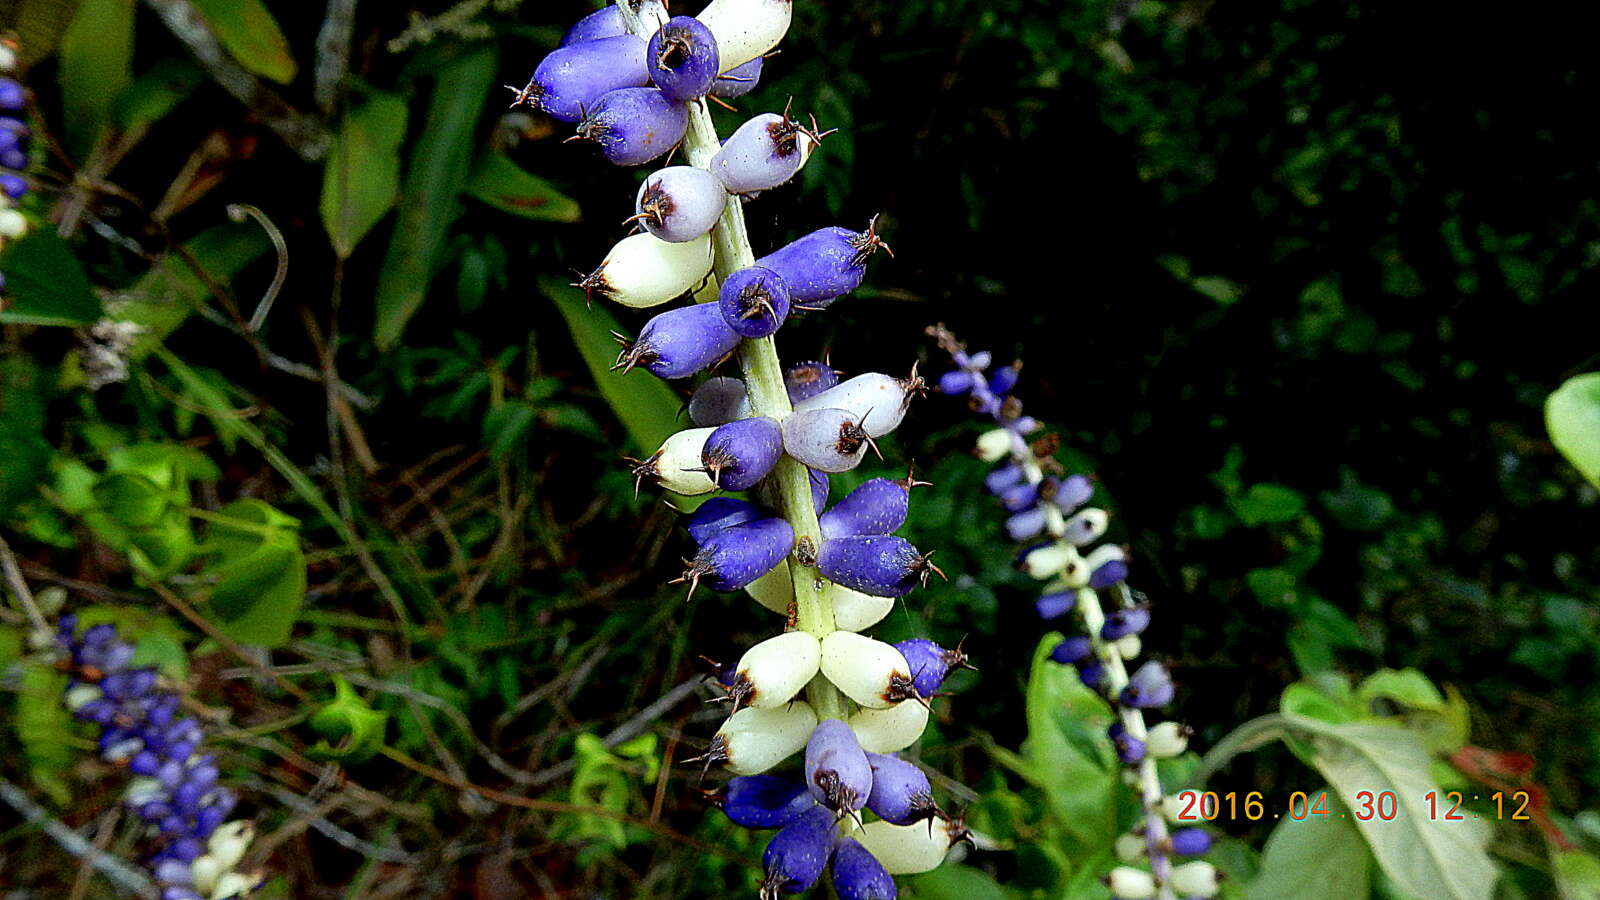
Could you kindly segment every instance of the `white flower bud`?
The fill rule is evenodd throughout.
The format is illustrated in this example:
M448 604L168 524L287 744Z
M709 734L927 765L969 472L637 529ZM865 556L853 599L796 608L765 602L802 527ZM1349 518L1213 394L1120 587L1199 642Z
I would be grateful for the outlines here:
M895 598L871 596L836 584L832 587L831 594L836 627L842 631L859 632L881 621L894 608Z
M1161 803L1162 814L1168 821L1178 823L1192 823L1193 814L1193 799L1179 794L1163 796ZM1190 819L1183 819L1184 811L1189 810Z
M1112 544L1099 546L1083 557L1085 567L1091 573L1107 563L1114 561L1126 561L1127 553L1121 546Z
M861 843L891 875L915 874L930 871L941 864L955 841L944 823L937 821L902 826L879 820L866 823L857 838ZM963 827L955 838L965 831Z
M909 389L907 381L882 373L866 373L850 379L803 401L795 406L795 411L800 412L815 409L843 409L861 416L861 426L869 436L876 438L889 434L902 422L915 391Z
M26 218L19 211L12 209L0 209L0 236L8 238L20 238L28 232L28 224Z
M847 631L833 631L821 641L821 671L840 691L865 708L885 708L902 702L914 693L909 665L900 651L890 644Z
M1138 657L1142 649L1142 643L1139 635L1127 635L1114 642L1115 648L1124 659L1132 659Z
M1109 523L1109 514L1103 509L1091 507L1079 511L1066 520L1064 524L1063 539L1079 546L1090 544L1104 535Z
M205 854L195 859L191 864L191 879L195 890L205 896L209 896L217 885L218 881L227 870L215 857Z
M1075 567L1082 568L1082 560L1075 547L1068 543L1057 542L1041 546L1028 552L1022 559L1022 570L1035 579L1046 580L1059 574L1065 575ZM1085 579L1082 584L1071 584L1072 587L1080 587L1087 583Z
M744 708L732 715L719 730L713 740L712 750L726 756L725 766L738 775L750 775L762 773L804 748L817 723L817 718L810 705L803 701L796 701L782 707L771 709Z
M583 280L580 285L622 305L635 308L653 307L673 300L694 289L710 273L713 257L710 232L687 242L667 242L644 231L624 238L613 247L597 269Z
M761 605L781 615L787 616L794 601L794 593L791 572L786 559L745 587L746 592Z
M765 709L785 705L814 677L819 668L821 653L820 644L814 636L805 632L795 631L778 635L756 644L745 653L738 664L733 693L748 692L748 706Z
M17 61L15 51L8 46L0 43L0 72L8 72L14 69Z
M1155 758L1169 758L1179 756L1187 750L1188 742L1192 729L1177 722L1167 721L1155 725L1148 730L1146 741L1147 754Z
M1112 870L1106 880L1113 896L1122 900L1147 900L1155 895L1155 884L1151 873L1138 869L1122 866Z
M985 462L995 462L1010 455L1014 446L1012 433L1008 430L1003 428L998 428L981 434L977 441L976 452L978 457Z
M1221 875L1211 863L1204 861L1193 861L1174 867L1172 871L1170 882L1176 892L1183 895L1198 897L1214 897L1220 888Z
M67 690L64 697L64 702L68 710L75 712L88 703L101 697L103 693L100 688L94 685L81 683L74 685Z
M1143 858L1147 852L1147 841L1143 836L1129 833L1121 836L1115 841L1114 847L1117 858L1123 863L1133 863Z
M848 723L855 732L860 746L867 752L883 754L901 751L913 744L922 734L926 727L930 713L928 707L918 701L900 702L886 709L861 709L849 718Z
M243 898L256 890L264 880L264 874L260 873L244 874L233 872L228 872L220 877L209 895L210 900L230 900L230 898Z
M703 470L702 451L707 440L715 428L708 427L687 429L671 435L654 455L638 464L634 470L636 478L647 479L669 491L687 496L709 493L716 487L707 473Z
M768 52L778 45L789 28L792 16L793 0L713 0L695 17L709 29L717 41L721 71L726 72Z
M219 864L219 871L225 871L234 867L243 857L255 835L254 824L247 820L235 820L219 826L209 839L207 845L207 854Z

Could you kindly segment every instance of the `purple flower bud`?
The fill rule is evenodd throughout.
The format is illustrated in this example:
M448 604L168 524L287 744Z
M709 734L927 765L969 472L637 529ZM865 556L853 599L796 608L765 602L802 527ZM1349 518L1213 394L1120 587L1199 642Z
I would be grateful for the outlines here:
M28 183L26 179L19 175L12 173L0 173L0 191L7 197L13 200L21 199L28 192Z
M1102 590L1125 580L1129 574L1129 568L1125 561L1118 559L1114 559L1106 562L1094 569L1090 576L1089 585L1093 589Z
M692 424L702 427L713 427L751 416L747 387L741 379L731 377L719 376L708 379L696 388L689 401L687 411Z
M867 262L878 248L889 248L876 233L874 221L863 233L836 226L817 230L756 261L760 265L778 272L789 285L792 303L813 308L824 308L836 298L857 288L864 278Z
M1087 637L1083 636L1066 637L1052 650L1051 657L1055 662L1065 665L1077 664L1089 659L1093 651L1092 641Z
M615 4L608 5L582 18L567 31L560 43L560 47L566 47L573 44L628 34L619 7Z
M840 900L895 900L897 893L895 882L883 865L864 847L855 838L846 838L840 842L834 853L831 866L832 883Z
M26 104L26 91L20 83L10 78L0 78L0 110L18 111L23 109Z
M604 95L621 88L641 88L650 82L646 62L646 42L637 36L624 34L570 44L551 52L540 62L528 84L518 92L514 105L527 103L561 121L573 123L585 118L585 111L596 105Z
M1213 842L1212 836L1202 828L1196 827L1191 827L1174 830L1170 835L1169 839L1173 853L1182 856L1195 856L1205 854L1211 849Z
M840 381L839 373L826 363L813 361L800 363L790 367L785 372L785 385L791 404L798 404L815 396L837 385Z
M908 825L931 818L939 813L933 798L928 778L917 766L895 756L867 753L867 759L872 771L872 787L865 806L882 819L898 825Z
M962 369L956 369L943 374L938 381L938 391L947 394L964 394L971 390L973 383L973 377L971 373Z
M894 645L904 656L912 674L914 687L918 696L924 698L933 697L940 689L949 672L954 668L970 668L967 655L959 646L955 649L946 649L928 639L910 639Z
M1104 680L1105 676L1105 669L1099 662L1078 665L1078 672L1081 682L1090 689L1098 689Z
M743 337L757 339L772 335L782 325L790 310L790 293L784 281L777 273L759 266L751 266L732 272L720 287L718 305L725 322Z
M681 142L687 130L688 116L685 106L668 98L655 88L623 87L606 93L590 108L577 130L576 139L591 140L597 143L606 159L614 164L626 166L640 165L665 155Z
M828 474L813 468L808 468L807 471L810 484L814 510L821 510L825 508L831 489L831 484Z
M992 494L999 495L1008 488L1015 486L1023 480L1025 474L1021 467L1013 463L1007 463L991 471L985 478L985 488Z
M659 377L670 379L687 377L710 366L732 352L738 345L740 338L723 320L715 304L695 304L668 310L655 316L647 322L635 341L622 340L623 348L614 367L626 371L640 365Z
M206 900L203 896L192 888L187 886L176 885L163 888L159 900Z
M1144 663L1130 678L1128 685L1123 688L1119 699L1123 705L1140 709L1145 709L1163 706L1171 702L1174 696L1174 687L1169 674L1164 665L1159 662L1152 660Z
M1115 611L1107 615L1101 633L1102 638L1107 641L1114 641L1127 636L1142 633L1149 625L1151 616L1149 606L1138 606Z
M765 774L735 777L728 782L722 802L722 810L734 824L751 829L782 828L816 806L816 801L804 784L785 778Z
M841 815L862 808L872 791L873 771L851 728L843 720L826 719L818 723L807 744L805 758L805 776L808 789L813 797L830 810Z
M773 568L786 557L793 547L795 538L792 527L783 518L771 517L725 528L707 539L680 578L672 583L690 582L690 596L703 578L715 591L732 591L744 587Z
M898 597L925 583L930 572L939 572L930 560L905 539L892 535L866 535L825 540L818 554L818 566L824 577L865 594L882 597Z
M764 57L758 56L721 74L713 84L709 92L713 96L728 99L743 96L753 90L759 82L764 64Z
M1074 474L1062 480L1056 491L1053 501L1064 514L1071 514L1090 500L1094 491L1093 482L1087 477L1080 474Z
M19 147L0 147L0 167L19 170L27 168L29 163L27 154Z
M1006 396L1015 387L1020 375L1021 363L1017 362L1009 366L1000 368L990 375L989 382L989 391L998 396Z
M707 440L702 455L702 463L713 483L722 490L741 491L752 487L769 473L782 455L782 429L776 420L769 417L754 417L738 420L716 428Z
M1008 537L1014 541L1022 541L1031 539L1043 531L1047 523L1047 514L1044 506L1035 506L1016 513L1006 519L1005 526Z
M697 544L702 544L713 535L729 527L768 517L769 513L746 501L729 497L717 497L706 501L690 514L686 527L692 540Z
M826 539L858 535L884 535L892 533L905 523L908 512L910 487L925 484L908 478L901 480L875 478L864 482L819 518L822 537Z
M761 890L761 900L774 900L780 894L802 894L815 885L820 878L829 858L837 836L834 813L819 806L803 814L778 832L767 846L763 855L764 878Z
M1128 733L1124 725L1120 721L1111 725L1108 730L1108 735L1121 762L1126 765L1136 765L1144 759L1146 754L1146 747L1143 741L1135 738Z
M1075 608L1077 600L1077 594L1075 590L1067 589L1061 591L1044 594L1035 600L1037 612L1041 619L1052 620L1066 614Z
M1018 484L1002 490L999 494L1002 504L1007 511L1016 512L1032 507L1039 500L1039 485L1033 484Z
M804 465L828 473L848 471L859 464L872 440L862 426L862 417L855 412L839 409L813 409L790 414L782 423L784 450Z
M817 138L785 114L766 113L749 119L726 139L710 163L710 170L730 193L742 194L768 190L784 184L798 172L817 144Z
M659 89L670 99L681 102L697 99L708 92L719 74L719 58L717 42L707 27L692 16L676 16L662 25L649 40L646 57L651 78Z

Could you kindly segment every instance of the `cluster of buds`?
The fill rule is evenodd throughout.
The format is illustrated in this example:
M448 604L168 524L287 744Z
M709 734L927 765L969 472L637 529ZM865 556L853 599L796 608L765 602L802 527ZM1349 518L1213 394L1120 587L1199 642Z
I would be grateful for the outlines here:
M1142 824L1117 842L1117 852L1123 863L1147 862L1149 869L1127 865L1114 869L1106 880L1114 897L1130 899L1216 896L1218 871L1202 859L1175 865L1174 858L1204 855L1212 846L1212 835L1196 826L1168 831L1168 811L1154 762L1186 752L1190 729L1174 721L1147 726L1144 713L1171 704L1175 687L1164 664L1149 659L1128 675L1126 663L1141 654L1141 634L1152 621L1149 604L1136 602L1126 583L1129 574L1127 549L1103 541L1111 517L1106 510L1089 505L1096 486L1082 474L1065 475L1055 457L1060 443L1050 435L1029 440L1042 429L1014 394L1021 363L990 371L992 356L988 351L969 353L942 324L927 329L955 363L938 381L942 393L967 397L972 411L998 425L978 437L977 455L996 466L986 477L986 486L1009 514L1004 527L1013 540L1026 543L1016 559L1019 569L1045 584L1035 603L1040 618L1053 621L1076 611L1085 633L1064 638L1051 652L1054 662L1074 666L1084 685L1103 693L1119 712L1107 735L1119 759L1127 768L1126 781L1140 796L1144 812ZM1115 599L1109 610L1101 602L1102 595Z
M697 16L670 17L656 0L623 0L576 23L516 98L577 128L576 139L593 141L607 160L622 165L645 164L681 146L685 161L646 176L627 221L641 232L622 238L577 287L631 308L654 308L692 294L696 301L654 315L634 338L623 337L617 370L640 368L665 379L702 378L687 403L691 424L643 460L630 460L636 480L685 496L744 491L748 499L720 495L704 500L686 519L696 548L679 582L749 595L786 618L784 632L749 649L734 666L716 667L731 713L698 760L737 776L712 795L736 824L777 830L763 856L762 898L807 892L827 875L843 900L887 900L897 895L893 876L931 870L968 832L959 818L940 810L923 770L896 755L919 740L948 672L967 664L964 652L919 639L892 645L860 634L939 569L896 531L905 520L915 479L870 478L828 509L829 475L854 469L902 421L913 399L926 391L921 377L869 373L846 379L824 362L781 367L772 337L787 320L823 310L859 286L875 250L886 247L872 223L862 232L836 227L819 229L760 258L750 251L742 205L794 178L826 135L785 112L756 115L720 141L706 101L747 94L791 21L793 0L714 0ZM709 371L737 356L739 373ZM787 776L781 770L796 755L803 761Z
M78 635L76 616L62 617L57 641L66 654L62 664L72 675L64 700L77 718L99 725L98 750L103 761L126 768L135 776L128 787L125 801L130 810L150 827L156 849L146 862L160 890L160 900L226 900L247 896L261 884L262 874L236 872L255 832L248 820L226 821L238 798L220 783L215 757L201 751L206 731L196 719L181 715L179 694L162 686L155 668L132 666L135 646L118 638L113 625L92 625Z
M31 131L22 117L28 102L28 92L21 83L10 76L17 64L16 48L8 41L0 40L0 246L25 235L30 227L27 219L14 205L26 196L30 188L27 178L22 173L28 168ZM5 276L0 272L0 293L5 291Z

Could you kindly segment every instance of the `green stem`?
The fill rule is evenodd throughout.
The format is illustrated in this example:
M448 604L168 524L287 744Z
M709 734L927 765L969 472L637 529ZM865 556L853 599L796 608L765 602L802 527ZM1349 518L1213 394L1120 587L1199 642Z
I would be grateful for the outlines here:
M774 339L770 337L743 341L739 355L753 414L782 420L792 412ZM770 476L775 483L779 512L792 525L798 546L820 547L821 537L806 467L784 455ZM811 566L800 565L791 554L790 563L796 606L796 628L821 638L836 630L829 583ZM719 280L754 263L740 197L731 196L713 233L715 274ZM704 99L688 103L689 123L683 146L688 163L706 169L722 143ZM820 718L844 718L848 710L843 697L831 683L819 675L808 687L807 695ZM656 23L643 23L626 0L617 0L624 21L631 32L647 38Z

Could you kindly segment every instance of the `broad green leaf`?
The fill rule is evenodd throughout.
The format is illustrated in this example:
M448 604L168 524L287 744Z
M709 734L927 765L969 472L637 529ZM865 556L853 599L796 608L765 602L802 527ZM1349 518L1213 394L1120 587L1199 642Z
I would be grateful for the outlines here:
M1370 702L1381 697L1417 710L1442 711L1445 707L1445 698L1427 677L1415 669L1382 669L1369 676L1357 687L1356 694L1363 702Z
M916 897L920 900L1005 900L1012 895L989 875L973 868L957 865L945 865L912 879Z
M86 159L109 118L114 102L132 80L131 62L134 42L134 0L81 0L69 26L62 36L59 51L59 80L62 92L63 114L68 148L78 160Z
M1028 734L1020 749L1028 769L1022 774L1044 791L1059 826L1085 849L1094 850L1110 845L1117 835L1117 800L1120 782L1103 735L1113 716L1103 699L1083 685L1072 667L1055 664L1049 655L1061 636L1052 632L1037 645L1030 669L1025 706Z
M1263 605L1285 607L1294 605L1298 598L1297 594L1298 580L1294 573L1280 567L1255 568L1246 573L1246 581L1251 591Z
M192 0L193 4L210 25L224 48L247 70L282 84L287 84L294 79L297 67L284 34L262 0Z
M1578 471L1593 484L1600 487L1600 373L1591 373L1572 378L1550 395L1545 404L1546 425L1552 441L1557 448Z
M130 529L147 528L157 524L171 501L171 494L145 477L132 474L119 473L105 476L95 486L93 492L96 504L122 526Z
M335 759L350 763L362 762L372 757L384 744L388 714L374 709L356 693L347 680L335 675L335 698L317 710L310 718L309 725L324 738L308 750L311 756L320 759Z
M396 347L408 322L425 301L432 278L440 268L449 230L459 212L458 198L467 182L479 118L487 106L487 97L497 71L497 55L491 47L477 46L466 50L438 70L423 130L413 143L394 231L377 285L374 339L381 351Z
M1582 851L1573 850L1552 853L1552 868L1561 900L1600 900L1600 860Z
M224 562L242 559L265 545L284 547L298 546L299 521L258 498L246 498L227 505L217 512L217 516L209 520L207 548L218 552Z
M526 171L501 153L491 152L481 158L466 186L468 194L502 211L536 220L574 223L580 219L580 209L576 202L562 193L546 180Z
M400 148L404 141L408 118L408 109L403 98L392 94L374 94L363 104L347 113L325 164L320 205L321 216L336 253L343 258L349 257L357 245L394 205L399 191L400 173Z
M171 57L158 61L150 70L142 74L116 99L112 113L112 122L122 134L123 143L137 142L153 124L164 118L192 93L202 80L203 74L195 64L185 59Z
M78 0L17 0L8 4L7 26L12 29L17 41L16 53L25 70L47 57L56 50L72 19L78 5Z
M0 522L5 521L16 506L35 496L37 487L47 476L52 449L43 436L47 385L37 365L26 356L18 355L0 360Z
M20 240L6 242L0 256L0 269L6 278L6 301L0 305L0 321L36 325L76 326L90 324L101 317L101 308L82 265L52 227L35 228Z
M645 373L620 374L609 370L615 357L615 343L611 332L622 330L609 312L601 307L588 308L582 292L571 287L560 279L546 276L540 279L541 289L556 305L568 325L575 343L601 392L625 427L637 453L651 453L669 436L680 429L678 412L683 403L665 383Z
M130 359L143 359L211 296L213 284L228 284L244 266L271 248L271 242L259 225L249 222L218 226L202 233L184 245L182 253L169 253L138 281L129 294L130 300L119 308L118 318L146 327L130 350Z
M216 567L221 579L212 591L209 604L211 615L230 636L241 642L271 648L287 643L306 591L306 562L298 546L289 547L267 544L247 556Z
M194 537L186 512L181 508L169 506L157 522L144 528L130 529L127 533L130 562L147 577L160 578L171 574L184 566L196 551Z
M1357 900L1370 896L1372 855L1344 804L1330 796L1328 816L1311 815L1302 820L1282 818L1268 839L1260 863L1259 875L1244 888L1244 900ZM1314 798L1319 792L1309 792Z
M1244 495L1229 499L1233 510L1245 524L1252 527L1269 523L1279 523L1293 520L1304 510L1305 498L1301 493L1285 485L1270 483L1253 484Z
M1324 776L1355 815L1371 807L1375 811L1386 792L1394 797L1395 817L1387 821L1377 815L1354 821L1385 874L1408 894L1440 900L1490 900L1498 874L1485 849L1490 832L1480 821L1435 821L1429 817L1425 794L1438 789L1430 774L1432 758L1417 735L1405 729L1366 722L1332 724L1288 713L1284 716L1291 729L1311 747L1312 765Z
M24 668L16 699L15 732L20 743L34 782L59 805L65 805L71 797L71 790L65 776L73 757L71 746L73 742L72 717L61 701L68 682L66 674L38 665L29 665Z

